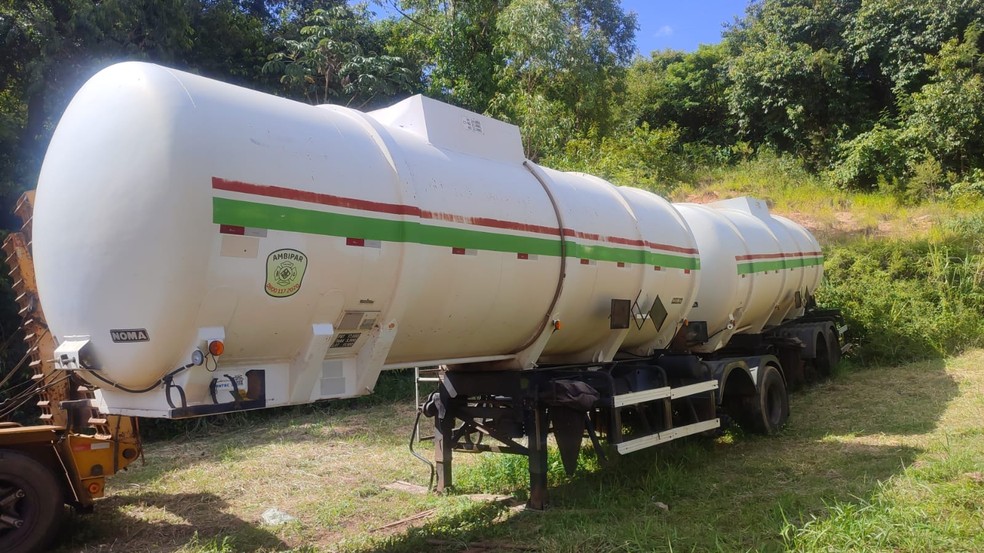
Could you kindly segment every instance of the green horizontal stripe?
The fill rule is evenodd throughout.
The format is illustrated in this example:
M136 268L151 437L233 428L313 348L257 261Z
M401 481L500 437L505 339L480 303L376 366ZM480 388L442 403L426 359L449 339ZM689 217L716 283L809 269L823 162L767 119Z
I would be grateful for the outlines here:
M516 253L523 253L559 257L561 253L561 243L559 239L539 238L421 224L416 221L391 220L280 206L213 197L213 223L220 224L342 237L393 242L405 242L436 246ZM571 257L614 262L639 263L663 267L699 270L699 259L695 258L635 249L581 244L567 240L567 254Z
M560 241L547 239L450 228L423 224L416 222L400 222L406 227L406 237L404 241L427 245L505 252L534 254L550 256L560 256L561 252Z
M778 260L760 261L742 262L738 263L737 274L747 274L792 268L815 266L823 263L823 257L810 257L808 258L791 258Z
M671 268L698 270L700 266L699 259L635 249L623 248L595 245L590 245L568 242L568 254L572 257L592 260L643 264Z

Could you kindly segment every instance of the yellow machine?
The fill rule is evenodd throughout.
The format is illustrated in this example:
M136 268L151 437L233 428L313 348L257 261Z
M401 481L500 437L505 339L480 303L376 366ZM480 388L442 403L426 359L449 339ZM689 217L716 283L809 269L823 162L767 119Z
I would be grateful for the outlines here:
M0 422L0 553L21 553L38 549L52 536L66 503L84 511L91 509L94 500L104 494L105 478L122 470L142 455L137 419L130 417L108 416L91 407L92 391L73 374L55 369L54 356L55 341L48 331L43 312L38 300L31 249L31 220L33 192L28 192L21 197L14 212L24 221L22 231L9 234L2 245L23 323L22 328L28 349L22 363L28 362L34 373L30 382L2 405L9 408L35 400L41 411L40 424L29 426Z

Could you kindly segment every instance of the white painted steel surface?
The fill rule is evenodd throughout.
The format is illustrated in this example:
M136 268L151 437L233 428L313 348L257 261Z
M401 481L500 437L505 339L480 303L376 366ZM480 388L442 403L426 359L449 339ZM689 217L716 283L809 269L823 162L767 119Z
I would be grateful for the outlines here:
M88 338L94 364L105 378L134 389L152 385L214 339L224 340L225 354L174 376L192 405L213 403L208 390L213 379L242 378L248 370L265 370L267 406L367 394L382 368L449 361L519 369L545 362L610 361L619 350L643 355L667 346L695 303L732 301L714 312L734 313L748 332L790 313L788 291L814 289L820 273L741 275L736 254L816 248L810 234L787 220L754 215L732 205L718 206L716 220L702 206L680 210L648 191L616 187L593 176L549 170L525 161L517 127L418 96L377 112L363 113L337 106L314 107L149 64L124 62L99 72L78 92L56 129L40 176L34 218L34 255L42 304L54 336ZM165 417L169 409L161 386L146 394L128 394L104 385L99 399L106 412ZM646 313L659 302L668 314L660 327L638 316L626 330L609 329L612 299L636 300L635 312ZM705 214L688 225L687 210ZM698 278L713 282L698 294ZM705 275L708 264L725 273ZM728 285L742 292L717 293ZM738 239L723 230L738 227Z
M712 352L726 345L734 334L755 334L766 328L803 315L807 299L815 293L822 276L822 258L819 243L806 229L782 217L771 215L763 201L745 197L705 204L674 204L692 229L701 255L700 292L688 318L707 322L709 341L692 349L699 352Z
M622 455L671 441L679 438L715 429L720 427L720 419L712 419L675 428L639 438L616 444L616 450Z

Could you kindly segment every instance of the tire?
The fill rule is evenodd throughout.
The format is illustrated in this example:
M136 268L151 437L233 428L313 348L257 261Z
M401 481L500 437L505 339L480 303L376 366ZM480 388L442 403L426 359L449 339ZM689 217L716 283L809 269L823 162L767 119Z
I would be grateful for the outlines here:
M758 434L769 435L777 433L787 421L789 416L789 406L787 390L782 376L777 368L772 365L768 365L763 368L759 378L755 400L751 406L749 419L751 428L750 430Z
M828 380L832 374L833 362L831 354L831 349L828 345L827 341L823 335L819 335L815 347L816 351L815 364L818 380Z
M0 553L28 553L41 550L53 538L63 510L63 500L61 490L53 474L42 464L28 456L11 450L0 450L0 515L21 521L19 529L9 522L0 521Z
M833 374L833 369L841 362L841 347L838 336L833 330L830 335L830 340L828 344L828 348L831 371Z

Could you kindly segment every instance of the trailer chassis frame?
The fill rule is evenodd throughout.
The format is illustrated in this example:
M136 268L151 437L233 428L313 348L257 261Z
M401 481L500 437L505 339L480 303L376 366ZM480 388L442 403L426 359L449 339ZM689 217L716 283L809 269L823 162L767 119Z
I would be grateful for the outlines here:
M529 497L526 508L542 510L548 505L548 438L552 435L567 473L573 475L584 439L588 438L602 464L609 460L601 438L619 454L629 453L690 435L716 430L721 425L717 415L717 379L678 375L668 377L656 358L639 360L543 368L524 371L477 371L441 369L438 374L438 388L421 407L423 414L434 418L434 451L437 492L447 491L453 488L453 457L455 453L501 453L527 456L529 463Z

